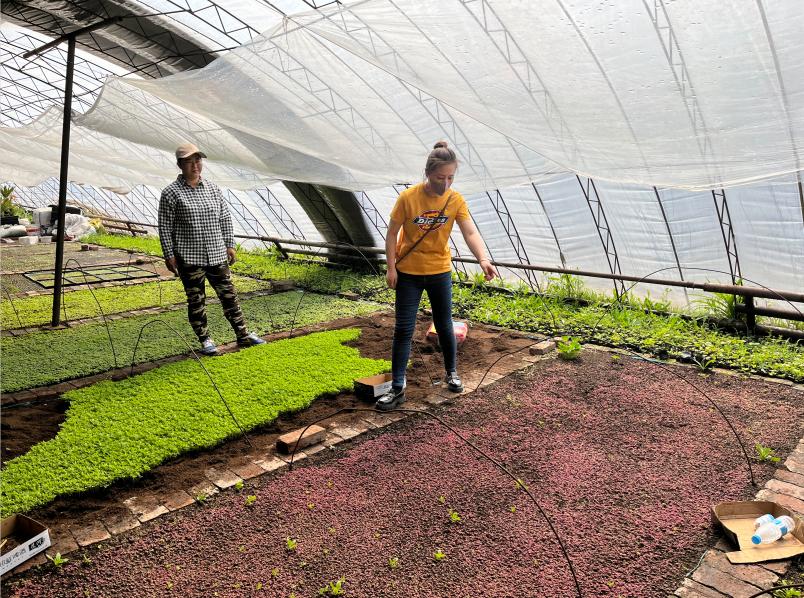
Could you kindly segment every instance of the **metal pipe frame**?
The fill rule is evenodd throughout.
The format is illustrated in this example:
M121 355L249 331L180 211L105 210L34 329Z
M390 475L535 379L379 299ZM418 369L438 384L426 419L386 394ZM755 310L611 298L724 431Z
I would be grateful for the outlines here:
M622 274L618 255L605 212L594 182L591 178L587 178L587 183L585 187L579 175L575 175L580 186L589 208L594 222L612 275L620 275ZM625 286L619 278L613 277L615 294L619 297L625 292ZM590 189L595 194L593 199Z
M733 228L731 222L730 214L726 197L725 190L721 188L719 191L712 190L712 195L718 217L719 224L725 248L726 254L733 285L739 280L742 276Z

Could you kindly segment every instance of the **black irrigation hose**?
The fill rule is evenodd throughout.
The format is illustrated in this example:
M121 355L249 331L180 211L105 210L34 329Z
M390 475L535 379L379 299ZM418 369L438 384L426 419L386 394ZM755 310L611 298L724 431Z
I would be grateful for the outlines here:
M18 312L16 308L13 300L6 286L2 286L10 303L17 319L20 328L24 327L22 323Z
M774 592L787 589L804 588L804 583L795 583L797 584L775 586L761 591L751 595L747 598L757 598L760 596Z
M71 262L75 262L78 266L79 271L82 273L86 285L97 305L100 313L106 330L113 356L115 368L119 367L115 349L109 325L104 312L91 286L88 281L87 275L81 264L74 258L70 258L64 262L65 266ZM63 271L62 289L62 305L65 311L65 320L66 318L66 305L65 298L64 285L63 283L65 274Z
M144 324L140 329L135 345L131 363L130 375L133 375L136 357L136 353L145 328L150 325L156 323L160 323L164 325L178 337L187 346L191 353L193 358L195 359L209 379L232 419L237 426L250 447L254 447L245 431L239 423L209 372L191 346L181 333L170 325L167 321L156 318Z
M514 481L517 487L525 492L532 501L548 525L556 540L568 565L574 583L578 598L583 598L583 596L573 564L563 543L551 520L523 481L510 472L503 464L493 458L471 441L465 438L456 430L440 418L430 412L412 409L394 409L386 411L382 411L372 408L348 407L339 410L308 424L300 434L294 446L289 464L289 471L292 471L294 458L300 440L311 426L342 413L369 412L384 414L393 413L418 414L425 415L435 420L454 434L462 441L502 471Z
M687 379L676 372L666 364L655 361L651 361L687 384L706 399L717 411L726 423L735 437L745 459L752 486L757 487L750 457L740 437L733 424L720 407L709 395ZM677 268L674 267L666 267L651 272L631 284L622 294L618 294L616 303L621 307L623 306L623 298L638 284L648 278L660 272ZM726 272L714 269L700 268L683 268L687 270L696 270L724 274L730 274ZM592 334L606 316L610 315L611 309L602 315L592 327ZM773 293L778 295L775 291L757 282L746 278L748 282L755 284ZM628 353L640 359L645 359L640 355L624 346L624 348ZM779 299L785 301L801 314L794 304L780 295Z
M497 359L488 367L483 376L475 387L473 392L479 389L488 374L495 365L504 358L522 351L530 347L530 345L526 345L526 346L507 352L502 355Z

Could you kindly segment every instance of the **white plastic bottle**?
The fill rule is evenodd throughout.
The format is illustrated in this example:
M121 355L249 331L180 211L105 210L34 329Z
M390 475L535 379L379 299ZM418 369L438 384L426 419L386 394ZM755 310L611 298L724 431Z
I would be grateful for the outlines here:
M789 532L794 527L794 521L788 516L782 516L774 519L772 522L760 525L755 532L751 539L752 543L755 545L771 543L781 538Z
M774 516L771 514L765 514L755 519L754 524L754 530L758 529L761 525L772 522L774 520Z

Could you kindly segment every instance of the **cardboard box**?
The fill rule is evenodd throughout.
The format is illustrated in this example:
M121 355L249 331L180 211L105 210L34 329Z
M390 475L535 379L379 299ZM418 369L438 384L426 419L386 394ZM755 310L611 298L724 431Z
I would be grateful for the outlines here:
M392 374L386 373L354 380L354 388L356 396L365 401L374 401L382 395L390 390L392 385Z
M739 502L725 502L712 507L712 515L713 523L721 525L725 535L739 550L725 554L732 564L744 564L791 558L804 552L804 522L787 509L771 501L741 501ZM753 520L769 512L775 517L786 515L791 517L796 523L794 529L784 537L774 542L767 544L754 545L751 540L754 530Z
M2 520L0 524L2 539L16 540L19 544L7 551L3 551L0 557L0 575L4 574L51 546L49 531L44 525L24 515L13 515Z

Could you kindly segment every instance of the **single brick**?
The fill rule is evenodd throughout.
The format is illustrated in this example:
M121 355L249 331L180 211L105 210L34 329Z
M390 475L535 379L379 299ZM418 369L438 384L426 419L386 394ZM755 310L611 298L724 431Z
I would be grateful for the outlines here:
M203 481L196 484L185 491L196 500L202 495L206 498L208 498L220 492L217 486L209 481Z
M682 598L723 598L725 595L713 589L698 583L690 579L684 579L682 585L675 591L673 595Z
M157 504L155 500L151 500L145 501L135 496L123 501L123 504L127 506L140 522L144 523L169 512L165 505Z
M221 489L226 489L235 485L239 482L243 482L241 478L229 470L220 470L211 467L205 470L205 476L216 486Z
M800 500L804 501L804 487L799 486L799 485L775 479L771 479L765 484L765 488L778 493L787 495Z
M767 589L775 585L778 579L777 575L764 568L751 564L731 564L724 553L713 551L709 551L704 562L736 578L751 584L757 586L761 589Z
M706 563L702 563L700 567L692 574L692 579L704 585L714 588L728 596L749 596L755 593L761 588L747 583L732 576Z
M357 436L361 433L359 430L349 425L344 424L340 423L334 423L331 428L331 432L339 436L345 440L348 440Z
M260 467L266 472L270 472L278 470L287 465L287 463L274 455L267 455L265 459L258 459L253 462Z
M329 432L328 431L324 440L320 446L326 447L330 447L340 443L344 441L344 439L336 434Z
M780 505L785 507L792 511L800 517L804 517L804 501L798 499L784 494L780 494L766 489L763 489L757 493L756 498L759 500L773 501Z
M320 442L326 437L326 430L322 427L317 425L313 425L308 428L301 428L284 434L279 437L276 442L277 450L283 453L288 454L296 448L297 451L306 447Z
M195 502L195 499L183 490L179 490L170 494L163 498L163 505L170 511L174 511L187 506Z
M261 475L266 472L261 466L254 462L250 461L242 465L231 467L231 470L237 475L244 480L252 479Z
M426 403L430 405L436 406L444 403L448 401L450 397L437 393L432 393L425 396L422 400Z
M556 349L556 345L555 341L551 340L546 340L535 344L530 347L529 350L530 355L543 355L553 351Z
M783 469L777 469L774 475L778 479L782 481L797 485L798 486L804 488L804 475Z
M104 523L106 527L112 535L116 535L140 526L140 522L137 518L130 514L115 514L104 519Z
M73 527L70 528L74 538L80 547L85 547L89 545L109 539L111 535L102 522L94 522L87 526L77 528Z

